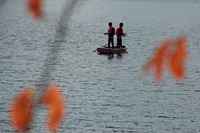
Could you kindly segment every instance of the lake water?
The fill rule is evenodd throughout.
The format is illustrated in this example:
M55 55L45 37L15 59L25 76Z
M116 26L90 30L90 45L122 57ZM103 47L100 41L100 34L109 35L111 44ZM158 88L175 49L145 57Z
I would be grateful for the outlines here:
M147 132L158 133L167 133L171 132L182 133L193 133L200 132L200 57L200 51L199 47L200 37L200 3L195 1L167 0L91 0L79 1L70 6L71 1L63 0L48 0L44 1L44 19L35 21L28 17L25 11L25 4L23 0L0 0L0 99L0 132L13 132L9 124L7 113L9 103L21 88L30 83L37 84L51 80L56 82L60 85L67 100L67 115L58 132L123 132L134 132L143 133ZM174 81L166 71L161 85L156 85L153 80L153 76L151 73L141 82L137 77L143 65L150 55L158 42L165 38L178 36L185 32L188 36L188 43L189 57L187 63L187 73L186 77L183 81L179 82ZM100 55L93 51L107 43L107 37L102 34L107 31L110 20L116 28L120 22L124 22L124 31L128 36L123 39L123 44L128 46L127 53L120 55L109 56L105 55ZM29 132L46 132L45 125L45 117L46 113L44 108L39 106L36 110L36 112Z

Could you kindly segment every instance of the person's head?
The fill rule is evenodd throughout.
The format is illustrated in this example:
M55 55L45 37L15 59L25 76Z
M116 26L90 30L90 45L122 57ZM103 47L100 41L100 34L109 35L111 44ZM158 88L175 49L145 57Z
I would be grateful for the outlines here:
M122 27L123 27L123 23L120 23L119 26Z
M112 22L109 22L108 25L110 27L112 27Z

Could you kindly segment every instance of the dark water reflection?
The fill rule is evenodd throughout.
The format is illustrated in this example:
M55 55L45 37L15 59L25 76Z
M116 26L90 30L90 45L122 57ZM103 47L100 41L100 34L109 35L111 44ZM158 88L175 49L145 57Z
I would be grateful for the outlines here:
M197 26L200 22L199 2L180 2L150 1L146 2L142 1L120 0L89 0L83 3L79 1L70 16L70 21L66 21L67 30L68 34L61 39L56 40L58 22L63 10L65 0L56 1L52 0L45 1L45 18L40 21L33 21L26 16L24 6L24 2L19 0L8 0L4 1L0 0L0 83L0 113L1 117L0 122L0 132L12 132L7 116L7 110L9 102L20 88L29 83L36 83L43 71L45 60L49 66L44 70L50 71L50 79L59 83L67 99L68 105L68 114L58 132L167 132L199 132L200 126L200 101L199 64L200 60L199 39L200 35ZM187 76L184 81L176 83L167 72L164 75L163 83L159 86L154 85L152 73L150 73L142 82L137 79L142 66L152 51L157 42L167 37L179 35L191 28L194 29L188 39L189 59L187 63ZM119 55L100 55L92 51L107 42L107 37L102 34L107 30L107 23L110 21L113 22L114 27L117 27L119 22L124 22L124 31L129 35L123 39L123 43L128 46L127 53ZM30 130L32 132L45 132L45 110L39 106ZM52 56L48 49L57 49L57 57L47 61L46 55ZM56 43L59 47L50 47Z

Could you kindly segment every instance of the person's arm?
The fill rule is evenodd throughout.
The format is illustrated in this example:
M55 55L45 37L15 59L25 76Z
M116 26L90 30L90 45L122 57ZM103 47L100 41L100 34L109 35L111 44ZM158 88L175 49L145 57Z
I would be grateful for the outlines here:
M106 34L105 32L104 35L109 35L109 28Z
M123 37L127 36L127 34L123 32L123 29L121 29L121 34Z
M125 33L123 33L123 37L127 36L127 34Z

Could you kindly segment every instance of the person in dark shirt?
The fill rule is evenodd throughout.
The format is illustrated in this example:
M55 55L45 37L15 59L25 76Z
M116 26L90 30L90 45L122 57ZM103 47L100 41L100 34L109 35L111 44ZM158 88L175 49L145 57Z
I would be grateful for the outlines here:
M112 27L112 23L110 21L108 24L109 27L107 33L104 33L104 35L108 35L108 46L110 49L110 43L112 43L112 48L114 48L114 41L115 29L116 28Z
M118 27L116 29L116 33L115 33L117 36L117 47L122 47L122 35L123 37L127 36L123 31L123 27L122 29L123 25L123 23L120 23Z

